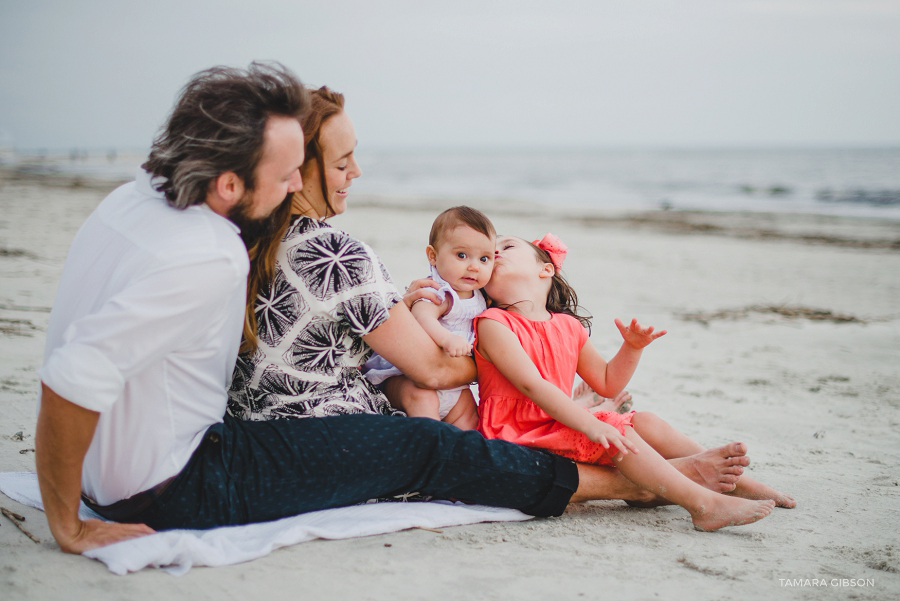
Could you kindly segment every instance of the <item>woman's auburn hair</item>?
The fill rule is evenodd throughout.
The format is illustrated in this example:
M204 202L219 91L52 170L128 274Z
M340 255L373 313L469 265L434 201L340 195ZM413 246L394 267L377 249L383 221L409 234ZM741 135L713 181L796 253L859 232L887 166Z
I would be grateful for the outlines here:
M258 324L255 307L259 292L271 284L275 274L275 265L278 249L291 223L292 202L285 202L277 209L275 218L278 225L271 234L256 241L248 251L251 264L248 279L243 336L240 351L246 353L255 351L258 344ZM342 111L344 106L344 96L331 90L325 86L309 90L310 107L302 120L305 148L304 162L301 168L301 174L314 160L318 168L321 188L326 208L326 218L335 215L334 210L329 200L323 160L324 151L320 142L320 131L325 122Z

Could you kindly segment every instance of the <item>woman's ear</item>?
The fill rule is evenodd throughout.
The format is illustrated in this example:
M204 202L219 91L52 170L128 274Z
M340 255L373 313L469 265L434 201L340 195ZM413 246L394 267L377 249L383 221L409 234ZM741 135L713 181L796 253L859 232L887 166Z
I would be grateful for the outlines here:
M426 248L426 256L431 266L436 266L436 251L433 246L429 245Z

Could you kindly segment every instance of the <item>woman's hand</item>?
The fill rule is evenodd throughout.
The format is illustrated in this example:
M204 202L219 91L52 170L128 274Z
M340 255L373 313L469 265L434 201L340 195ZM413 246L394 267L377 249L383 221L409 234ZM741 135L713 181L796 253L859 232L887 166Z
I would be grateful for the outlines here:
M584 433L591 441L602 445L604 448L609 449L611 444L617 448L623 456L629 452L638 453L636 446L623 435L614 427L598 420L592 425Z
M367 335L363 336L363 340L377 353L400 370L406 376L421 388L436 390L452 388L472 382L476 376L474 360L466 357L450 357L431 337L414 317L404 303L397 303L389 310L389 318Z
M655 333L653 327L643 328L634 318L627 328L619 319L615 319L615 323L626 343L630 346L636 349L642 349L658 338L666 334L665 330Z
M441 300L434 290L439 290L440 286L437 282L428 278L423 278L414 281L408 286L403 296L403 301L410 310L416 301L424 299L429 300L437 305L441 305Z

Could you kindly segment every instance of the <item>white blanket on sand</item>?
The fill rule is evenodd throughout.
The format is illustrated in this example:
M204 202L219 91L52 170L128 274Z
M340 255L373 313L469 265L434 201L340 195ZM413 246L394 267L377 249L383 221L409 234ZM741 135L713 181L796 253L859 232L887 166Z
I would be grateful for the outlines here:
M102 561L112 573L121 575L150 566L164 569L172 575L183 575L193 566L219 566L240 563L264 556L278 548L318 538L343 539L387 533L416 527L435 528L492 521L521 521L532 517L516 510L438 501L407 503L377 503L318 511L270 522L202 530L177 530L165 531L86 552L85 556ZM36 474L29 472L0 472L0 490L14 501L40 509L42 505ZM79 513L82 519L103 519L82 503Z

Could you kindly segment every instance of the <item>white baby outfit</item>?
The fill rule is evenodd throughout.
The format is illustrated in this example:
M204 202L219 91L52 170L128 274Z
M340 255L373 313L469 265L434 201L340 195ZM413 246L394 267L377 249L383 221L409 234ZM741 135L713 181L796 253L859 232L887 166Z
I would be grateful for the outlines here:
M476 290L470 299L461 299L456 291L438 274L436 268L432 266L428 277L438 283L440 287L436 292L442 303L449 293L452 299L450 309L438 320L440 324L454 334L466 339L470 344L474 344L475 334L473 324L474 318L487 309L484 297L480 291ZM365 376L373 385L380 386L386 379L403 373L379 355L375 354L365 364ZM440 403L439 415L443 419L456 404L462 391L469 389L468 384L455 388L437 391Z

